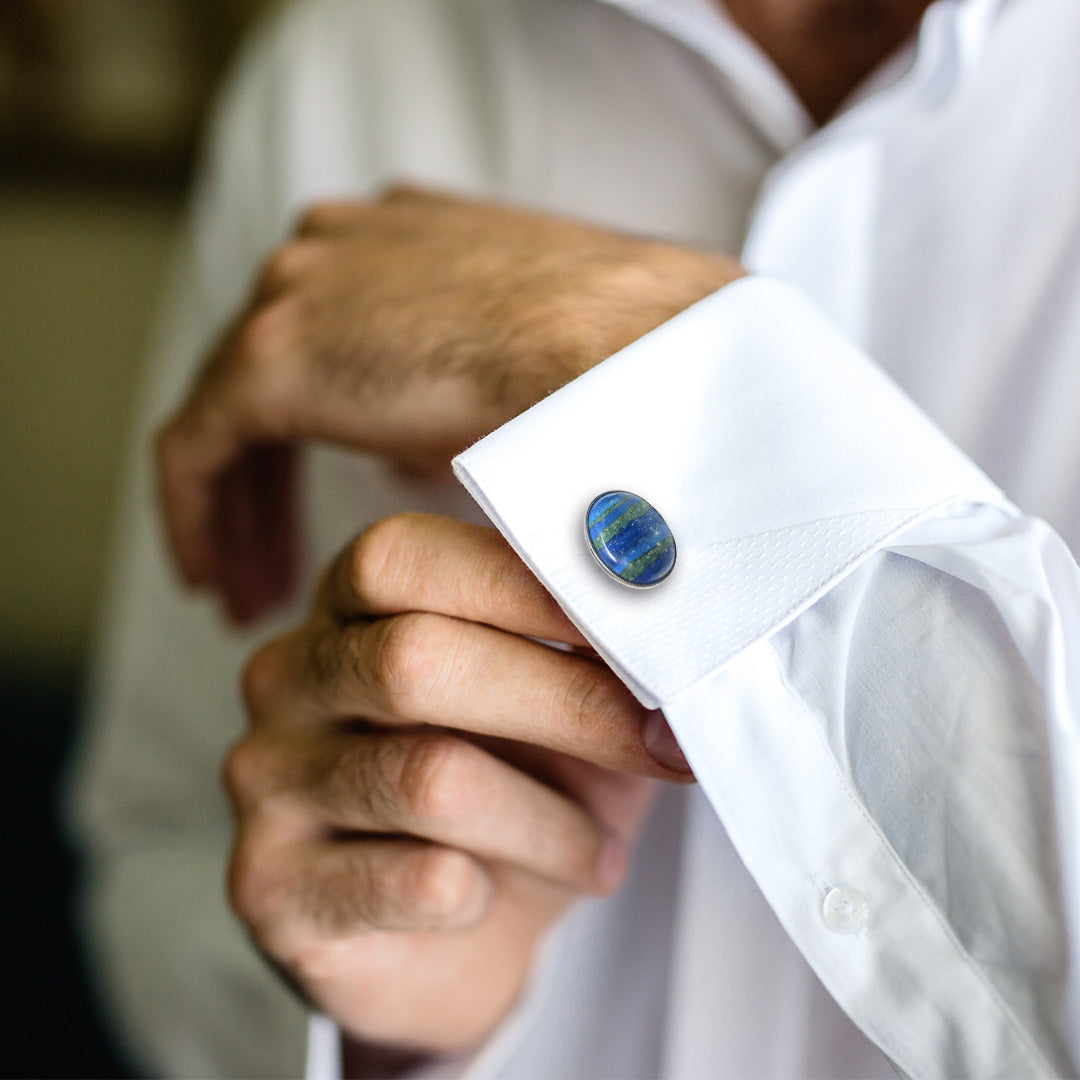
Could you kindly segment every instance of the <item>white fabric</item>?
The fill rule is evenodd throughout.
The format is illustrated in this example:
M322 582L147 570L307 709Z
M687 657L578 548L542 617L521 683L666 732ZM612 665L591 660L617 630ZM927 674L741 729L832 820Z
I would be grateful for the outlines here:
M532 563L643 698L662 703L702 781L700 792L669 791L648 824L627 886L609 901L582 903L553 936L521 1007L473 1062L438 1067L478 1077L892 1076L885 1052L914 1075L1024 1075L1077 1071L1078 776L1072 654L1078 641L1076 568L1065 545L1022 506L1080 545L1080 452L1073 405L1080 393L1080 153L1074 106L1080 98L1080 7L1072 0L945 0L926 15L917 51L899 56L826 129L811 135L804 111L760 53L721 16L690 0L308 0L289 9L251 46L222 105L170 317L140 423L142 432L178 397L201 350L241 298L252 270L306 202L409 177L732 252L743 245L748 264L798 289L751 281L718 294L547 401L543 429L529 414L494 436L539 482L577 447L581 474L597 475L610 442L562 417L615 417L651 401L652 440L668 454L664 469L624 451L630 476L561 493L575 539L587 497L614 485L640 491L670 516L681 546L669 604L693 604L706 631L695 641L694 619L664 616L681 647L654 665L640 623L613 624L587 552L545 535L481 443L473 483ZM302 1016L231 925L219 890L229 817L216 784L217 761L241 725L235 675L254 640L299 617L302 601L256 634L228 637L208 604L179 597L159 548L141 451L136 462L73 813L97 855L87 912L112 1002L135 1052L152 1070L187 1075L295 1075L302 1067ZM403 507L476 513L462 491L403 487L374 464L323 451L310 466L311 572L364 523ZM760 576L763 602L745 589L750 568L771 568L757 535L768 532L799 557ZM948 439L922 421L870 366L868 354L914 398ZM617 375L628 364L653 370L644 398ZM866 926L840 934L823 919L857 924L863 899Z
M1080 643L1039 617L1004 625L1020 607L1066 600L1080 610L1080 572L1070 562L1038 555L1045 531L1021 519L975 468L791 288L756 279L737 283L682 314L480 442L457 460L458 474L592 643L646 704L664 708L709 800L778 917L837 1000L902 1070L909 1075L1046 1075L1067 1067L1062 1035L1035 994L1061 993L1059 959L1066 946L1055 865L1041 858L1053 817L1047 742L1060 754L1064 813L1078 813L1075 705L1068 700L1065 673L1080 662ZM630 487L656 502L679 545L676 569L664 584L642 593L615 582L595 565L582 534L583 512L597 492ZM961 853L905 850L911 831L932 830ZM839 888L859 906L855 925L824 910ZM978 578L986 594L981 600L933 567L944 551L959 582ZM986 861L977 871L966 848L974 844ZM1000 597L1007 611L999 617L988 599Z
M649 708L670 702L764 635L798 615L858 561L936 507L964 495L996 497L989 481L791 288L751 278L735 283L678 316L520 416L458 458L458 474L620 676ZM607 490L631 490L653 502L676 536L679 573L649 592L632 591L592 568L592 555L583 541L584 511L595 496Z

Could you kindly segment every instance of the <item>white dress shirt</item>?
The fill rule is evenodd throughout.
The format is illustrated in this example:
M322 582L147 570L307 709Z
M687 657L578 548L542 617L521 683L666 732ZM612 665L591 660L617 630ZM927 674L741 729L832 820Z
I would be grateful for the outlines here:
M551 937L522 1004L475 1058L431 1066L451 1076L890 1076L894 1065L915 1076L1075 1073L1080 1053L1075 935L1080 920L1078 694L1080 582L1066 543L1080 544L1080 442L1072 404L1080 398L1080 7L1072 0L946 0L927 12L918 43L886 65L827 128L817 132L768 60L712 7L698 0L317 0L289 9L250 49L224 102L143 426L176 401L202 346L242 297L250 272L304 204L406 176L732 252L763 273L700 303L481 442L458 461L459 476L640 699L663 707L701 783L695 791L668 791L647 825L627 886L609 901L581 903ZM193 1075L289 1075L299 1068L299 1013L246 948L219 895L228 817L216 785L216 761L241 724L234 680L254 637L226 638L208 604L177 596L155 538L143 464L137 464L88 741L72 806L98 857L89 911L115 1007L138 1054L162 1070ZM460 491L404 488L371 463L321 451L311 461L312 570L364 523L405 506L476 514ZM645 595L604 580L584 545L580 521L591 496L624 487L651 500L674 528L680 557L671 579ZM317 1023L310 1049L313 1076L334 1070L335 1031ZM300 603L262 635L299 617Z

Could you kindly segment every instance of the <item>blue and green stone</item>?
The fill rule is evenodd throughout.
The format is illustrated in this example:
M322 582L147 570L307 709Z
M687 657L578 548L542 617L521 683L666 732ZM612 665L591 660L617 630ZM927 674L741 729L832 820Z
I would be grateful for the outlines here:
M609 491L598 496L590 505L586 515L586 532L591 549L602 567L625 584L637 587L647 587L659 584L672 572L676 557L675 541L671 531L661 515L645 500L632 493L624 491Z

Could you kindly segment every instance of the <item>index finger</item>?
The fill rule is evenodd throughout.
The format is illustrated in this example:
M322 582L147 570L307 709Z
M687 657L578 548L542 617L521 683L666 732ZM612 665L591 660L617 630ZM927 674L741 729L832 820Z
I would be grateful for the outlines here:
M178 408L158 432L155 444L156 468L161 508L173 556L186 581L192 585L220 585L221 547L215 528L222 510L221 481L251 448L267 444L286 444L294 441L298 378L288 343L289 304L279 303L245 311L223 337L198 374L182 405Z
M588 645L585 638L495 528L468 524L449 517L409 512L386 518L367 529L338 556L324 584L324 597L335 617L346 621L360 617L392 615L410 611L426 611L490 625L512 633L577 645Z

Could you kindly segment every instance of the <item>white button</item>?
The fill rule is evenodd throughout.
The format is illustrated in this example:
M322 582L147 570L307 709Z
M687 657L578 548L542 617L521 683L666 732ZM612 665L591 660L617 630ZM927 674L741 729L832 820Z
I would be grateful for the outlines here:
M866 897L856 889L845 887L833 887L827 892L823 900L822 913L826 925L835 932L847 934L855 933L865 927L868 921L869 912Z

